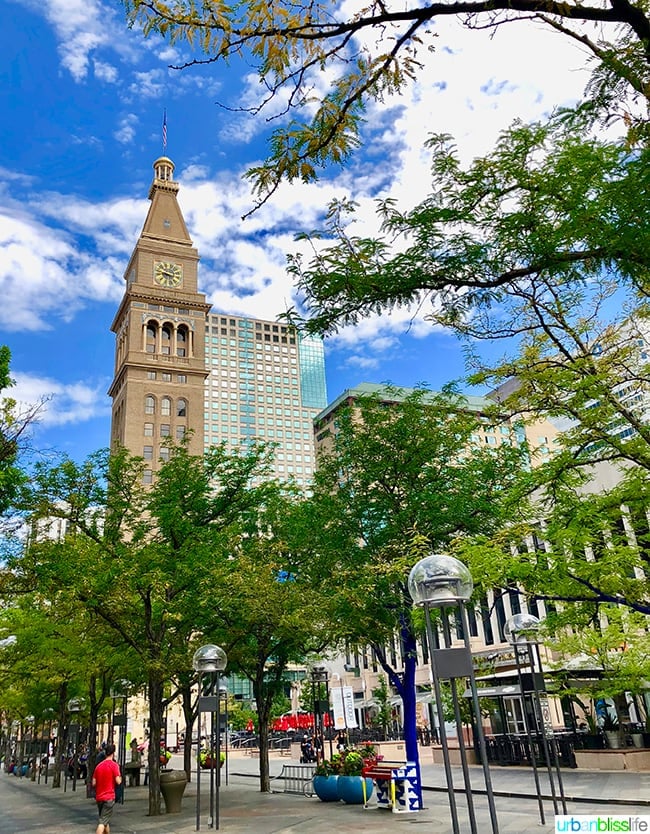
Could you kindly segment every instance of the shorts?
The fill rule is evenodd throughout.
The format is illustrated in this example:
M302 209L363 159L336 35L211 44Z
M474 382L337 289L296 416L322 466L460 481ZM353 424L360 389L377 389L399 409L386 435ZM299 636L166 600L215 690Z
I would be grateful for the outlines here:
M98 824L101 824L105 826L109 824L112 816L115 800L105 800L97 802L99 817Z

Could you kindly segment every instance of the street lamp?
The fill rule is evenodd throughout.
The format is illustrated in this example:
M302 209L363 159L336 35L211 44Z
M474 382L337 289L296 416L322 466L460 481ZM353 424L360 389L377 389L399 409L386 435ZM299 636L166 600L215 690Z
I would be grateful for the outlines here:
M219 698L224 700L224 716L225 738L226 742L225 749L225 784L228 785L229 781L229 734L228 711L228 698L229 692L226 686L219 686ZM220 785L221 765L219 760L218 781ZM221 733L221 722L219 728L219 733Z
M465 604L470 599L473 589L473 581L469 570L462 562L446 554L435 554L422 559L411 570L408 581L409 592L415 606L424 608L433 684L435 693L441 744L447 783L453 834L460 833L441 693L441 681L449 681L451 689L471 832L478 834L456 682L458 678L469 680L471 690L479 752L482 764L493 834L498 834L498 824L476 686L469 640L469 626ZM464 639L464 647L453 647L448 614L448 608L459 609ZM439 609L444 645L440 647L438 630L432 628L430 608Z
M548 700L546 694L537 634L540 626L540 620L532 614L515 614L505 623L504 632L506 639L513 647L521 695L524 726L530 742L530 756L536 787L541 825L546 823L536 763L535 752L532 748L532 736L526 708L526 687L521 662L522 657L526 659L530 670L529 677L531 685L528 691L531 696L536 733L541 737L555 815L559 815L557 792L561 800L563 813L567 815L567 809ZM558 782L558 791L556 791L553 775L553 767L555 768Z
M125 680L120 680L115 682L108 692L112 700L112 716L109 741L116 745L117 761L120 767L121 774L125 772L126 756L127 701L130 682ZM118 801L123 804L124 802L124 780L117 794ZM114 738L114 728L118 727L118 738L116 744Z
M324 757L324 713L329 714L329 675L327 670L323 665L313 666L311 674L312 690L312 696L314 707L314 720L315 742L317 761ZM333 755L332 739L330 734L329 742L330 750L330 759ZM325 698L321 699L321 684L325 684ZM317 745L318 740L321 743L320 754Z
M220 764L219 701L219 673L225 670L227 663L227 655L223 649L213 644L208 644L199 648L193 655L193 668L198 674L198 728L197 761L196 830L200 830L200 784L201 762L201 714L207 712L211 714L210 727L210 756L212 765L210 769L210 812L208 827L219 828L219 785L218 780L215 787L215 770ZM204 690L203 675L209 676ZM217 729L215 738L215 723Z
M84 703L82 699L74 698L68 701L67 706L67 710L70 716L69 735L69 742L72 747L72 790L76 792L77 768L78 747L79 731L80 727L78 717L83 707ZM69 766L68 763L67 750L66 752L66 758L64 782L64 792L66 792Z

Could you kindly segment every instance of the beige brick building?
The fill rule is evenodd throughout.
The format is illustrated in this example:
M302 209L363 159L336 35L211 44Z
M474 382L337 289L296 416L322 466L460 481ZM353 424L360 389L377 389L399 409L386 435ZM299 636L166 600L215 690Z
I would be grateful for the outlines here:
M207 376L205 357L206 318L210 307L197 285L198 252L193 245L177 200L179 185L173 179L174 165L167 157L160 157L154 164L154 178L148 195L151 203L144 225L124 274L126 289L111 328L116 337L114 377L109 393L113 400L112 413L111 445L120 444L146 460L145 482L150 482L160 460L167 455L166 439L180 440L191 431L189 446L192 453L201 454L203 450L203 417L205 380Z

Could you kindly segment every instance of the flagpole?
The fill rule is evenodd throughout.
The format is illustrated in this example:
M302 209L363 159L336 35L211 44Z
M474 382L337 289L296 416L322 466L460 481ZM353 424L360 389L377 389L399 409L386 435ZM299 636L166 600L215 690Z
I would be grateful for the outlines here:
M166 107L164 110L162 129L162 140L163 154L166 153L167 143L167 126Z

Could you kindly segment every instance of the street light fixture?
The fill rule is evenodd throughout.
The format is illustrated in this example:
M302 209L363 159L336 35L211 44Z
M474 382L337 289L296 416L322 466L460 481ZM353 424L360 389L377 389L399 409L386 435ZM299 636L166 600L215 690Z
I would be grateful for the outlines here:
M219 689L219 674L225 670L227 663L227 655L223 649L213 644L208 644L198 648L193 657L193 668L198 674L198 728L197 761L196 824L196 831L200 830L200 785L201 763L201 714L207 712L211 714L210 727L210 756L212 765L210 769L210 814L207 827L219 828L219 781L215 782L215 770L220 766L220 756L219 705L220 700ZM203 675L208 675L207 684L204 689Z
M69 727L69 742L72 746L72 791L76 791L78 752L79 731L80 727L78 717L84 705L84 700L77 698L73 698L68 701L67 706L67 710L70 715L71 721ZM66 792L68 775L68 759L66 750L66 758L64 782L64 792Z
M312 689L312 697L314 708L314 745L316 750L317 762L324 758L324 713L329 714L329 673L325 666L318 665L312 667L311 675ZM333 755L332 739L330 734L329 742L330 752L330 759ZM325 698L321 699L321 684L325 684ZM320 751L317 743L320 742Z
M109 690L109 694L112 700L112 716L109 741L115 744L117 755L116 759L120 767L121 772L124 773L126 761L127 705L129 694L130 682L126 680L120 680L115 682ZM117 795L120 803L124 804L124 781ZM118 730L117 743L114 738L114 730L117 726Z
M533 615L520 613L512 616L506 623L504 629L505 638L513 647L520 689L525 730L531 743L530 758L534 773L541 825L546 823L534 751L532 747L532 736L526 708L526 693L525 680L521 662L523 656L527 662L530 670L529 677L531 684L528 690L531 696L536 733L541 737L555 815L559 815L558 794L562 805L563 813L567 815L567 809L563 784L548 701L546 694L537 634L540 627L540 620ZM553 773L555 767L559 787L556 793Z
M476 686L469 640L469 628L466 605L473 591L473 582L470 571L462 562L446 554L434 554L420 560L411 570L408 581L408 588L414 605L424 609L432 675L452 822L453 834L460 832L441 693L441 681L449 681L451 689L471 832L478 834L456 682L458 678L469 680L472 697L479 753L482 765L493 834L498 834L498 824ZM459 609L464 641L464 647L453 647L448 614L448 608ZM439 609L444 645L440 646L438 630L432 628L430 608Z

